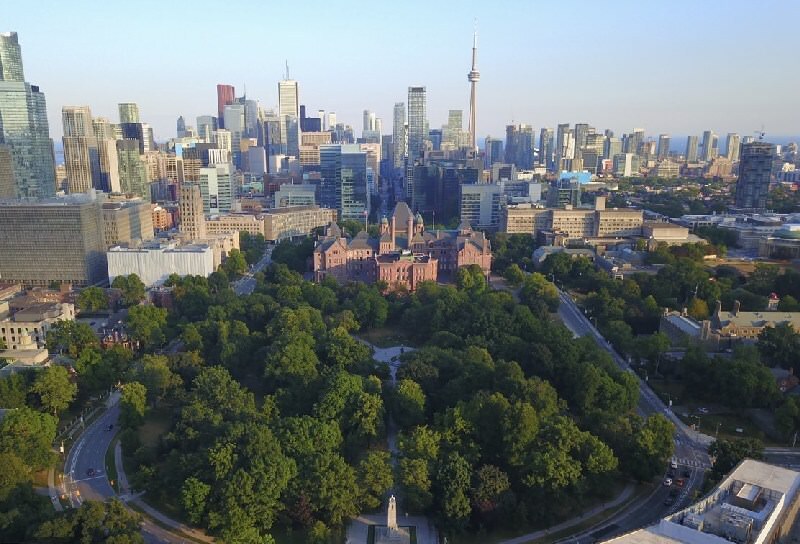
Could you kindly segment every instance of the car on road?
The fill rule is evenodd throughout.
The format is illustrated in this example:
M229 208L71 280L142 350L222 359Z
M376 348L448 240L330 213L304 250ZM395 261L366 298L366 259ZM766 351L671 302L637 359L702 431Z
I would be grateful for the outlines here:
M676 480L675 483L678 487L683 487L685 483L685 480L682 478L680 478Z
M674 470L675 470L678 468L677 461L673 459L670 464L670 468Z
M96 472L95 469L91 468L89 468L86 473L88 477L89 476L94 476Z
M699 407L701 408L698 408L698 412L702 414L708 414L709 412L708 408L703 407Z
M663 483L663 485L668 487L672 485L673 481L671 478L666 478Z
M691 476L691 470L687 468L682 471L682 476L687 478Z

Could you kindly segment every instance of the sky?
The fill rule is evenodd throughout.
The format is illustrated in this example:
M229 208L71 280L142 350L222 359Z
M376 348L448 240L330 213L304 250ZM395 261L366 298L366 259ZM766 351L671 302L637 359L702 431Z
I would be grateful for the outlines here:
M473 28L478 28L478 137L504 137L507 123L528 123L536 129L579 122L621 133L642 127L649 136L664 133L683 136L711 129L722 135L734 131L746 136L764 127L768 139L782 140L800 135L800 72L797 68L797 22L800 18L800 0L572 0L296 1L292 2L228 0L182 2L141 0L133 2L75 0L46 2L46 9L33 9L29 2L4 0L2 31L18 31L27 81L40 86L46 97L52 138L62 137L61 106L90 105L94 114L118 122L117 102L138 102L143 122L150 123L159 142L174 136L177 116L183 115L191 126L198 115L216 114L216 83L229 83L270 109L277 106L277 83L288 60L291 77L299 81L300 99L309 112L331 111L361 134L363 109L370 109L383 119L383 133L391 133L393 103L407 100L408 85L426 85L428 119L432 129L446 123L448 109L463 109L466 129Z

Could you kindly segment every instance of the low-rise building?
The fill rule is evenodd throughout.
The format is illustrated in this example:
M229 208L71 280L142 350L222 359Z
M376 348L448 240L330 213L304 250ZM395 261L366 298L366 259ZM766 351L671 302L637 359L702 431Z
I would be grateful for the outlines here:
M265 211L262 216L264 223L264 237L270 241L277 241L298 236L306 236L312 233L314 229L328 225L336 220L338 212L334 209L322 208L315 206L297 206L284 208L276 208Z
M244 213L238 214L228 214L211 217L205 220L206 232L209 234L220 234L244 231L253 236L260 234L265 236L265 220L263 216Z
M707 495L694 504L662 519L653 525L604 541L615 544L728 544L732 542L739 544L766 544L782 541L795 521L798 510L798 491L800 487L800 472L753 460L747 459L739 464L722 482Z
M40 349L45 347L47 333L55 322L66 320L71 321L75 319L75 308L73 304L67 303L42 303L31 305L13 312L9 310L7 304L5 313L0 313L0 337L5 343L9 350L24 349L26 345L32 349Z
M195 275L207 277L215 270L214 251L208 244L193 244L180 246L175 240L169 242L157 242L141 247L130 247L116 246L111 248L108 253L108 272L111 283L118 276L125 276L136 273L147 287L162 284L172 273L180 276Z

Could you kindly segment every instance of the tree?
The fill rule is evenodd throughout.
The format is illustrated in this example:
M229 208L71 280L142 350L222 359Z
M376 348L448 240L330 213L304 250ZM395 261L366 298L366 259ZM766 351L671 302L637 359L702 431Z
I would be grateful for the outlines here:
M651 365L651 369L656 373L658 373L661 356L669 349L671 342L668 336L662 332L658 332L653 334L644 336L640 336L635 339L634 351L637 356L647 361Z
M0 406L7 409L19 408L26 405L26 397L28 389L28 384L26 378L26 373L13 373L4 378L0 378Z
M235 278L247 272L248 266L244 256L240 250L234 248L230 250L222 266L222 268L229 278Z
M532 308L536 307L542 302L548 311L553 312L557 310L560 302L558 290L554 284L550 282L540 273L533 273L525 278L522 289L520 293L520 300L525 304Z
M12 452L4 452L0 454L0 500L5 500L13 488L29 479L30 475L30 469L16 453ZM0 537L2 534L2 523L0 523Z
M139 375L142 383L149 394L154 405L157 405L160 400L166 395L169 390L176 386L181 384L180 378L170 370L167 357L162 355L154 355L148 354L143 356L141 363L141 368Z
M512 263L505 271L503 275L508 284L514 287L521 285L525 278L525 274L521 269L516 263Z
M240 231L240 248L248 264L255 264L263 257L266 244L264 235L260 233L252 235L246 231Z
M787 294L780 299L778 306L778 311L795 312L800 311L800 302L796 298L791 295Z
M55 353L67 353L71 358L76 359L86 348L99 348L99 341L93 329L88 324L67 320L62 320L54 323L47 333L46 341L48 350Z
M718 481L731 471L737 465L744 459L752 459L759 460L763 458L763 444L760 440L752 438L747 439L731 440L717 440L709 446L709 454L714 460L711 470L711 478Z
M696 320L700 321L704 320L708 318L710 314L708 305L705 300L693 296L689 303L688 310L688 314Z
M459 290L468 291L474 293L480 293L485 291L487 284L485 276L480 266L472 264L474 265L463 266L458 269L456 277L456 283Z
M8 412L0 423L0 452L13 453L20 457L30 467L36 471L50 466L53 461L52 443L55 439L57 420L51 415L38 412L26 407L22 407Z
M166 309L147 304L148 305L138 305L129 309L126 324L131 337L135 340L140 342L145 349L151 349L164 344L166 340L167 314Z
M84 501L77 510L71 510L58 514L55 519L48 521L39 526L34 533L36 540L42 542L104 542L122 544L138 544L144 542L140 528L141 517L136 513L128 510L118 499L114 498L107 503L92 501Z
M123 427L132 428L136 428L143 422L147 404L147 389L143 384L134 381L123 385L120 403L120 423Z
M471 509L469 496L471 475L471 467L468 461L457 453L453 452L446 456L439 465L436 476L436 496L440 514L444 520L446 525L455 530L462 530L466 525Z
M402 428L409 428L424 422L426 396L420 385L414 381L409 379L400 379L392 396L393 400L392 409L393 414L398 425Z
M362 494L361 503L364 508L372 510L379 507L383 498L393 484L393 475L390 452L384 450L372 450L358 463L357 477Z
M74 399L77 392L77 385L70 380L69 374L65 368L61 366L50 366L40 372L31 389L34 393L38 394L42 405L47 410L53 412L54 416L57 416L58 412L67 408Z
M767 363L776 368L776 366L787 369L796 366L799 358L800 360L800 333L796 332L790 323L785 322L764 328L759 335L757 346L759 352Z
M190 521L196 525L200 524L205 515L207 507L206 504L211 491L211 486L194 477L191 477L185 480L181 490L181 504Z
M483 514L487 514L493 512L498 506L502 495L508 491L511 486L508 475L504 471L497 467L492 465L484 465L474 473L472 487L470 492L471 502L475 510Z
M146 292L145 286L137 274L131 274L127 276L119 276L115 277L112 283L112 288L116 288L121 290L121 301L124 306L129 307L138 304L144 300Z
M108 309L109 305L109 299L105 291L98 287L91 286L84 289L79 294L76 302L79 309L84 312L92 313Z
M667 460L671 457L674 450L674 426L662 414L656 414L649 417L634 433L631 457L626 465L631 474L640 481L645 481L662 472Z

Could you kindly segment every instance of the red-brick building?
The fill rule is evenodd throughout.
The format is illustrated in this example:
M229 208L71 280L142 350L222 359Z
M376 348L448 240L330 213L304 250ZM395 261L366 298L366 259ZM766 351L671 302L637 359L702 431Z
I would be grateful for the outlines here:
M337 224L330 224L326 236L320 240L313 254L315 280L320 281L330 275L340 282L353 281L375 282L379 280L387 282L390 289L404 288L413 291L421 281L437 281L440 273L451 275L460 267L477 264L488 277L492 258L490 242L483 233L473 231L469 225L462 224L456 231L426 231L421 215L414 216L406 203L397 203L390 220L384 217L380 226L380 239L370 238L363 230L353 239L345 238Z

